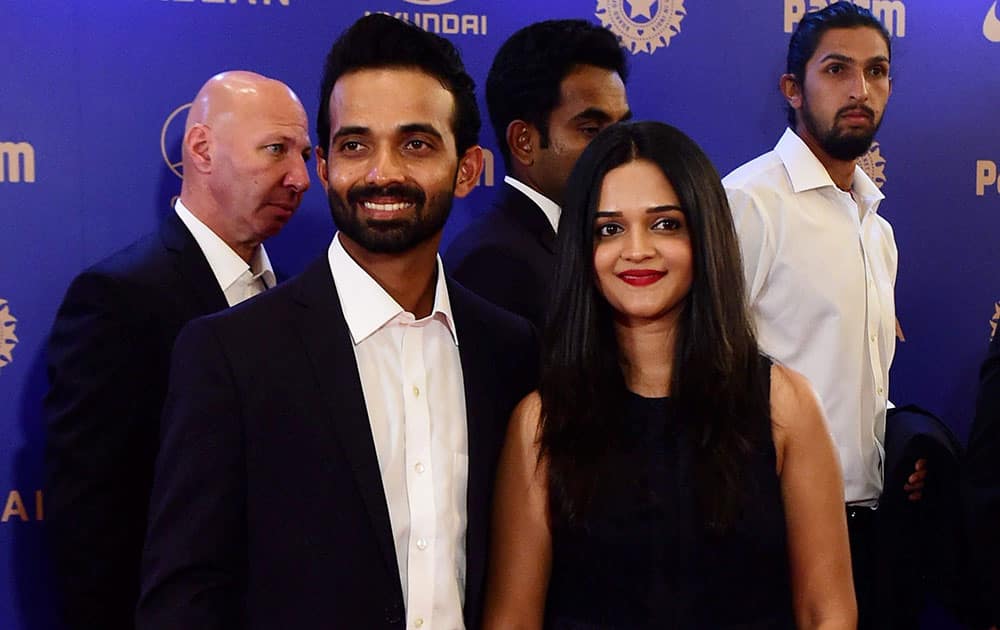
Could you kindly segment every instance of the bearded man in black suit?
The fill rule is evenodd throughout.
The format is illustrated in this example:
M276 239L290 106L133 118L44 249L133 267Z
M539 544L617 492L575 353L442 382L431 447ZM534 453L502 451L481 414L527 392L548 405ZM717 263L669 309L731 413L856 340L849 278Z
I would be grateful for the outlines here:
M493 479L510 412L534 385L536 353L531 324L474 295L446 277L437 250L453 196L464 196L475 186L483 164L474 85L452 43L417 27L380 13L361 18L336 41L327 57L318 116L317 170L339 230L327 251L302 274L244 306L194 321L180 335L174 353L143 565L143 589L136 620L141 630L320 628L478 628L481 618Z

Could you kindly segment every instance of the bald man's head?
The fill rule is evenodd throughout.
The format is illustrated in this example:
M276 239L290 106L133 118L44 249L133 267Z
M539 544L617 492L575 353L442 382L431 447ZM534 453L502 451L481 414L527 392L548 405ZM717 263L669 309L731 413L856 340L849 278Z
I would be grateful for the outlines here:
M297 208L310 182L305 164L311 153L306 114L297 96L288 86L276 80L248 71L231 71L218 74L207 81L197 94L188 113L183 144L184 179L181 196L184 205L247 261L261 241L278 233Z

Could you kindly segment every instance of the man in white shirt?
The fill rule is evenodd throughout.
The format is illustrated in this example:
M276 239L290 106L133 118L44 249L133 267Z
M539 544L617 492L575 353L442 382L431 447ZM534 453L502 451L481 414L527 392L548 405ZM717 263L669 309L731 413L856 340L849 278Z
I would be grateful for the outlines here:
M58 314L47 349L51 387L44 402L47 421L47 523L61 590L63 614L68 629L132 629L139 590L139 568L171 348L181 327L191 319L226 308L275 285L275 276L262 242L277 233L293 214L310 182L305 163L311 153L306 115L296 95L284 84L251 72L233 71L214 76L198 91L188 115L183 144L184 179L180 198L156 231L80 274L70 286Z
M762 351L806 375L819 393L838 450L843 471L855 583L861 627L878 627L877 563L878 549L874 512L882 493L885 425L888 396L888 374L895 347L894 286L898 256L890 223L876 213L883 195L856 162L867 151L882 119L891 90L889 34L870 12L845 1L806 15L791 38L787 70L779 84L789 108L789 127L773 150L734 170L724 180L741 244L749 302ZM925 473L921 460L905 488L913 501L919 499Z
M529 319L540 329L547 297L547 283L555 264L554 247L564 189L571 170L584 149L602 128L631 116L624 87L627 71L624 52L612 32L586 21L563 19L536 23L518 30L500 47L487 77L486 96L490 116L507 173L500 200L492 210L475 220L450 246L444 258L457 281L496 304Z
M453 197L469 194L482 170L482 152L477 143L480 120L472 83L452 43L384 13L362 17L335 42L326 60L317 125L317 170L339 230L326 253L299 275L243 307L192 322L179 336L174 354L143 566L143 590L136 618L142 630L233 628L478 628L481 617L493 478L509 414L534 385L537 357L531 324L474 295L446 277L437 250Z

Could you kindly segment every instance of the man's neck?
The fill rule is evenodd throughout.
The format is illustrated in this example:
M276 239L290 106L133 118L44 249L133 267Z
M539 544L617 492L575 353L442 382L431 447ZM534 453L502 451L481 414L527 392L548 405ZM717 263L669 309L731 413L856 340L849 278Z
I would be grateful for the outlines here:
M244 261L251 264L254 255L261 242L240 242L234 239L227 237L221 219L221 211L207 212L206 208L215 208L214 206L202 202L195 198L186 197L184 191L178 199L190 213L217 236Z
M434 304L437 275L437 252L441 237L440 233L403 253L375 253L364 248L342 232L338 234L345 251L406 311L412 313L418 320L431 314Z
M800 125L795 131L825 168L836 186L843 191L851 192L853 185L853 180L857 159L849 160L840 160L829 155L822 147L818 140Z

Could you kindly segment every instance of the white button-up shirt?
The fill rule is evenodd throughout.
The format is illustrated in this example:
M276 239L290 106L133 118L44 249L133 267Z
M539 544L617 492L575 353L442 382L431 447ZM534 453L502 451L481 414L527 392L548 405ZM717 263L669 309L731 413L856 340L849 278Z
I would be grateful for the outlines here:
M882 492L885 420L888 399L888 374L895 348L894 284L897 270L897 251L891 225L876 212L884 196L859 166L855 168L851 193L840 190L807 145L789 128L773 150L736 169L723 179L740 239L748 297L762 351L806 376L817 390L839 453L845 480L845 499L850 503L874 504Z
M434 306L430 315L419 320L405 310L349 256L336 235L329 248L328 257L344 316L350 331L388 507L406 612L407 626L451 630L464 627L462 612L465 592L468 458L467 426L463 376L455 327L442 265L438 258Z
M208 262L229 306L233 306L276 285L276 279L271 263L262 243L255 249L249 264L245 261L215 233L199 219L178 199L174 207L175 212L191 233Z

